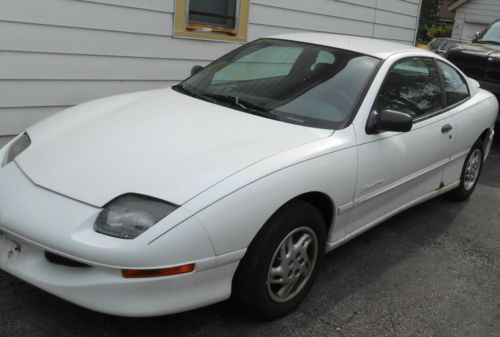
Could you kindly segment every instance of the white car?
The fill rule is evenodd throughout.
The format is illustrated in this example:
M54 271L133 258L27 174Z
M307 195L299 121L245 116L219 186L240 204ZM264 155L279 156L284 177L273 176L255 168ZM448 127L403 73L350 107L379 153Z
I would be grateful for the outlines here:
M115 96L76 106L36 124L0 150L0 269L57 296L92 310L124 316L149 316L176 313L231 298L239 306L257 318L270 319L284 315L298 306L312 286L324 254L403 210L446 192L454 199L466 200L473 192L493 138L498 100L442 57L427 51L373 39L328 34L304 33L265 38L249 43L203 68L196 66L190 78L172 88Z

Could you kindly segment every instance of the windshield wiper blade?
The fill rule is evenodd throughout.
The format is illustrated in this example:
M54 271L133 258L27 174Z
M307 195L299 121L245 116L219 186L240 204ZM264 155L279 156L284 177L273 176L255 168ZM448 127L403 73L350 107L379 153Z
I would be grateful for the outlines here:
M277 115L273 114L267 109L255 103L243 100L236 96L206 93L207 92L198 92L194 90L188 89L186 85L178 84L172 87L173 89L184 93L190 96L214 103L221 102L229 103L253 114L272 119L277 120L281 120Z
M251 109L258 110L262 112L267 112L269 111L265 108L255 103L240 99L238 96L225 95L219 94L205 94L204 96L215 99L219 101L230 103L238 106L244 109Z
M215 95L209 94L202 91L196 90L195 90L188 88L186 84L178 84L172 87L172 88L176 90L180 91L192 97L200 99L214 103L216 103L219 98Z
M216 94L204 94L203 96L214 99L221 102L229 103L234 106L238 106L244 110L257 115L268 118L279 120L279 117L271 113L268 109L257 104L246 100L243 100L237 96L226 95Z
M500 41L488 40L480 40L476 42L481 43L488 43L493 44L500 45Z

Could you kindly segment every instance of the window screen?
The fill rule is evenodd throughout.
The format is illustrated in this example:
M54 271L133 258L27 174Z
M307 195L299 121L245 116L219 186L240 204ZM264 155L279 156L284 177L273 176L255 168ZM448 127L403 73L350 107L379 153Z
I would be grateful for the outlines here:
M247 42L250 0L175 0L174 27L174 36L200 39L230 41Z
M190 24L194 24L216 26L220 26L230 28L236 28L236 20L237 0L189 0L189 16L188 20Z

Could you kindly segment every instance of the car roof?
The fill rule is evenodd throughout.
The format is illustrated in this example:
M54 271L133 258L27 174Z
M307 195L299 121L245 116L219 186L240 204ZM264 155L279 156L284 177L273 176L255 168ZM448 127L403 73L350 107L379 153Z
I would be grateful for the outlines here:
M321 33L293 33L291 34L282 34L267 37L270 38L288 40L321 45L342 49L349 50L363 54L373 56L381 59L385 59L397 53L410 52L427 52L423 49L399 43L391 42L378 39L339 34ZM434 55L434 54L428 51L429 55Z

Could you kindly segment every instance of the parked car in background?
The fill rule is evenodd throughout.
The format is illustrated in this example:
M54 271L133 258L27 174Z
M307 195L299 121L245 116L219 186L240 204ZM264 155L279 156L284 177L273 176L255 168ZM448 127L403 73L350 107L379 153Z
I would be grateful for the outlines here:
M464 42L459 40L448 38L435 38L427 45L428 49L440 55L444 55L449 49L454 47L455 46L460 43Z
M441 45L439 49L434 51L437 54L442 56L446 54L450 49L455 47L460 44L465 44L468 42L452 39L450 39L444 43L445 44Z
M0 269L69 301L97 311L124 316L150 316L180 312L231 298L238 307L262 320L284 316L299 305L313 285L323 255L392 216L426 200L445 193L455 200L466 200L473 193L493 139L499 101L492 94L481 89L450 62L429 51L380 40L331 34L301 33L261 39L242 46L205 67L194 67L192 76L174 87L106 98L73 107L35 125L0 150Z
M482 31L475 34L472 43L464 44L459 44L453 48L449 49L444 56L462 70L468 76L478 81L482 88L491 92L500 97L500 20L497 20Z
M439 47L445 43L450 38L439 37L441 38L434 38L429 42L427 46L429 51L434 51L438 49L439 49Z

